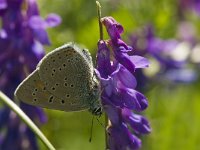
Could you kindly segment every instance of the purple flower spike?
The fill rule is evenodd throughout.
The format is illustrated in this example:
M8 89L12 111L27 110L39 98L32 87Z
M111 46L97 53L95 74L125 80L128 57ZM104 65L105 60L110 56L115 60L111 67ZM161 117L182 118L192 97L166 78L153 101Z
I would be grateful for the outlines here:
M47 27L53 27L59 24L60 20L58 16L52 14L48 16L46 20L40 17L39 12L37 5L36 0L26 0L26 9L22 6L25 1L23 0L0 0L0 14L2 26L0 30L0 90L4 92L7 96L13 99L14 92L16 88L19 84L25 77L27 72L29 73L33 71L38 63L45 53L43 48L43 44L50 44L46 30ZM35 135L24 123L22 123L15 113L13 113L9 108L1 106L0 111L0 149L5 150L20 149L32 149L37 150L39 149ZM25 113L33 120L38 120L37 123L44 123L47 119L42 109L24 104L20 102L20 106Z
M134 75L136 70L140 68L145 68L149 66L149 61L145 58L140 56L129 54L134 49L121 40L121 35L123 31L123 27L112 17L105 17L100 20L106 28L110 39L106 40L107 41L101 40L98 43L97 66L96 73L100 81L102 93L101 96L101 102L103 106L104 110L108 117L110 121L110 123L107 131L109 136L108 137L109 148L112 150L135 150L141 148L141 141L132 133L143 134L150 133L151 129L147 120L143 117L139 115L133 113L132 111L139 112L145 110L148 106L148 102L145 96L139 92L135 90L137 85L137 81ZM129 128L130 126L133 130L133 133Z

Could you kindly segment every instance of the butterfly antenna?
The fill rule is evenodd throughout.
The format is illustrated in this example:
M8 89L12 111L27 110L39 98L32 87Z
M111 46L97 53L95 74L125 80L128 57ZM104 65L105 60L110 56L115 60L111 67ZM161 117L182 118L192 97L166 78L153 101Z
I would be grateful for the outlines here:
M90 135L89 142L91 142L92 141L93 129L94 116L93 114L91 125L90 131Z

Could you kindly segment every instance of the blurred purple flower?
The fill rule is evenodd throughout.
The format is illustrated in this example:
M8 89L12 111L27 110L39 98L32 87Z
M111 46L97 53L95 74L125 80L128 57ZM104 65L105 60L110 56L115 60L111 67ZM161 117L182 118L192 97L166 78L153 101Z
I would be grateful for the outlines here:
M181 15L184 15L185 12L186 14L188 10L194 11L197 15L200 15L200 1L198 0L179 0L179 8Z
M194 41L191 37L187 38L187 42L184 35L183 40L184 41L173 39L164 40L159 38L154 35L153 27L151 26L146 26L146 27L142 29L139 33L132 34L130 37L131 45L135 46L133 51L129 53L135 53L142 56L146 56L150 57L155 60L158 63L159 67L159 71L158 69L154 76L156 80L162 79L160 80L165 81L167 81L166 80L174 82L179 81L177 82L182 82L187 83L196 80L196 77L195 72L190 69L187 68L189 54L191 53L191 46L193 45ZM143 72L139 72L139 74L136 73L137 78L138 76L143 77L142 79L138 81L139 83L143 82L144 78L146 81L148 77L143 74ZM182 72L188 70L188 71L180 76L180 72Z
M59 24L61 21L60 17L55 14L50 14L46 19L42 19L39 14L39 11L37 5L36 0L0 0L0 14L2 25L0 32L0 90L1 90L12 99L14 94L15 89L18 85L27 75L34 70L36 66L39 61L44 55L44 50L42 44L50 45L50 42L48 36L45 29L49 27L53 27ZM5 132L0 132L0 149L8 150L9 149L38 149L37 142L34 134L28 127L23 124L20 120L10 109L6 107L0 108L0 130ZM35 120L37 119L40 123L44 123L47 119L42 109L38 108L22 103L20 103L20 107L28 114L31 119ZM5 128L8 130L1 130Z
M148 67L149 63L147 59L143 57L135 55L131 55L127 54L133 49L121 40L121 35L123 31L123 27L112 17L105 17L101 19L101 20L104 25L105 26L110 37L110 39L106 41L101 39L98 43L97 66L96 74L99 78L101 82L102 92L101 96L102 104L107 115L111 123L107 130L109 137L109 145L111 150L116 150L137 149L141 147L141 142L130 130L127 125L129 124L136 134L145 134L151 131L148 121L144 118L140 116L133 113L132 110L137 111L142 111L147 108L148 104L146 97L138 91L134 90L137 84L137 82L133 74L137 68L143 68Z
M159 38L157 38L154 34L153 28L152 26L148 26L144 28L141 33L137 34L132 34L130 38L131 44L132 45L136 46L135 47L134 51L131 52L136 53L137 53L142 56L149 54L155 58L164 68L169 68L173 67L174 68L180 67L185 63L184 59L183 61L175 60L170 56L170 52L171 54L175 49L175 48L179 43L178 41L173 39L167 40L163 40Z

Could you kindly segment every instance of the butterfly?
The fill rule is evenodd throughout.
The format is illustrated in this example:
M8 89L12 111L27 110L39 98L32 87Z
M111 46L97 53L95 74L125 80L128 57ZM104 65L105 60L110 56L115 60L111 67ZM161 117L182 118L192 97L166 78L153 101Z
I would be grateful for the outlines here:
M22 81L15 91L15 95L17 99L25 103L36 106L52 109L60 110L69 112L70 111L79 111L88 109L93 115L101 115L102 109L99 99L100 95L100 85L97 79L95 74L91 56L87 49L82 49L74 43L68 43L56 49L44 56L38 64L36 68L27 78Z

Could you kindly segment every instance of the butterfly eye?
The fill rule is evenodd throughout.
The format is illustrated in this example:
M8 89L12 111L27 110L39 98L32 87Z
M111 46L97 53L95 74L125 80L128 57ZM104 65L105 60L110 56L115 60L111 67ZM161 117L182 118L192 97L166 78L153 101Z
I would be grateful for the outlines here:
M70 96L71 95L67 94L66 97L69 98Z
M36 102L37 100L38 99L34 98L33 101Z
M74 86L75 85L71 84L70 87L73 88Z
M55 87L52 87L53 92L55 89Z
M69 85L67 83L63 83L65 84L63 85L67 87Z
M63 67L66 67L66 64L63 64Z

